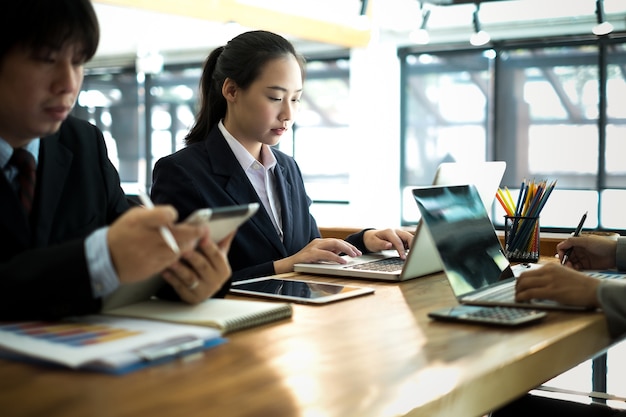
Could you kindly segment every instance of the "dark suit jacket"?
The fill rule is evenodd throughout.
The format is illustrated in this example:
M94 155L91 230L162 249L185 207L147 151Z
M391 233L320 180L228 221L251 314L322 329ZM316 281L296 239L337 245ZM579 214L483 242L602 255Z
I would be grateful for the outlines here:
M84 250L84 239L93 231L110 223L130 207L120 184L118 173L108 159L102 133L94 126L84 121L69 117L57 133L41 140L32 228L28 223L14 192L4 175L0 175L0 319L56 318L68 315L98 312L102 301L93 298Z
M229 258L233 272L233 280L274 274L273 261L294 255L315 238L321 237L314 218L309 211L311 201L306 193L301 173L294 159L275 149L271 149L277 160L275 171L278 197L282 206L283 240L282 242L254 189L219 129L215 125L206 140L191 145L173 154L160 159L156 164L153 172L152 197L155 203L172 204L178 211L182 220L197 208L217 207L258 202L262 206L253 217L239 228L229 252ZM348 240L363 250L362 232L352 235Z

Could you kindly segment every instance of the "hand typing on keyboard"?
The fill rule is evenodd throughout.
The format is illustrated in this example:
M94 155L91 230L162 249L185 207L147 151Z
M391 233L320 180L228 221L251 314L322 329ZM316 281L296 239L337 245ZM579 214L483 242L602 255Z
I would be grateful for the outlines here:
M364 243L367 249L371 252L379 252L379 251L395 249L401 259L406 259L406 252L411 246L414 235L407 231L400 229L384 229L378 230L372 229L365 232L363 236Z
M274 261L274 269L276 274L288 272L292 272L296 263L311 263L320 262L343 264L347 262L340 254L345 254L351 257L361 256L362 252L356 247L350 243L344 240L332 238L319 238L311 241L302 249L293 255L276 261Z
M549 263L539 268L532 268L524 272L517 278L516 289L516 299L519 301L525 301L534 299L551 300L564 304L586 307L599 307L599 301L596 296L597 292L597 288L601 280L587 275L586 274L555 263Z

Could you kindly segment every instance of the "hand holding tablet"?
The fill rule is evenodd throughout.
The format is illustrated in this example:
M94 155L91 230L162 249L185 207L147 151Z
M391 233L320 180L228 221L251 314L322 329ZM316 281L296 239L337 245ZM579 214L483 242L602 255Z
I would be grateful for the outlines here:
M210 208L199 209L193 212L184 222L195 224L200 224L204 223L209 225L211 238L214 242L218 242L235 230L242 224L256 213L259 207L259 203L251 203L249 204Z

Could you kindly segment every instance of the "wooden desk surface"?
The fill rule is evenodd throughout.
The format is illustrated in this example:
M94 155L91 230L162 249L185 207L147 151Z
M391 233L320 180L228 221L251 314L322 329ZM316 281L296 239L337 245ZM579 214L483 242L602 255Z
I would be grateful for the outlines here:
M456 303L444 275L438 274L398 284L300 276L321 281L350 282L375 287L375 294L322 306L294 305L294 318L231 334L227 343L192 357L138 371L121 377L53 369L0 360L0 412L4 417L25 416L68 417L255 416L358 417L417 416L479 416L563 372L607 348L610 343L603 316L598 313L551 312L543 323L521 329L493 328L475 325L434 322L425 316L429 310Z

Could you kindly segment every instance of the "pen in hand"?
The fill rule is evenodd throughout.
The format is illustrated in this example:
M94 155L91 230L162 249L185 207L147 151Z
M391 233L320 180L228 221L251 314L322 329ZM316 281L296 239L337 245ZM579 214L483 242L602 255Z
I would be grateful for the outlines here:
M587 212L585 212L582 217L573 235L575 237L579 236L587 216ZM567 261L573 249L571 246L570 248L566 250L564 255L561 261L561 265L564 265L566 261Z
M180 250L176 241L170 230L164 226L160 226L160 232L162 236L165 241L175 254L180 255ZM148 209L155 208L151 200L147 194L143 190L139 190L138 196L144 206Z

